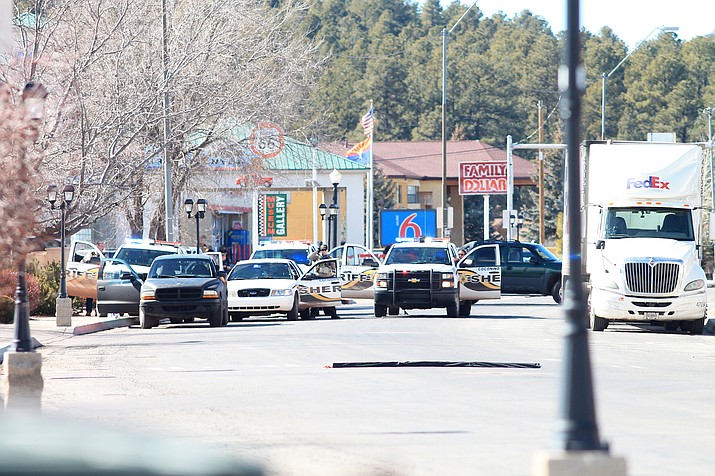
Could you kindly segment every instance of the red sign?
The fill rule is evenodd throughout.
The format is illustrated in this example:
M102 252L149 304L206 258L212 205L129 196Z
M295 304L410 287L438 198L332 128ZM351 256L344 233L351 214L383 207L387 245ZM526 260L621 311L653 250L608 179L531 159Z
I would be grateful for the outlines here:
M463 162L459 164L459 195L466 195L506 194L507 190L507 179L506 162Z
M284 133L280 126L270 122L262 122L255 127L252 131L249 140L251 150L258 156L267 159L277 156L282 150L284 146Z

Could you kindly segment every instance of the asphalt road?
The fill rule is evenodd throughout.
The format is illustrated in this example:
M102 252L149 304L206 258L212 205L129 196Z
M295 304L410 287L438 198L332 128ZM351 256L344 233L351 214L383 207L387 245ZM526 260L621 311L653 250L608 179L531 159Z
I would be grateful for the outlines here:
M180 326L164 325L154 329L124 328L59 340L42 347L44 384L43 405L44 414L86 420L103 426L203 444L262 465L270 475L528 475L535 452L550 448L558 438L563 342L563 309L544 297L505 297L498 302L475 304L471 318L447 319L443 310L414 311L394 317L374 318L368 306L342 310L340 319L289 322L283 319L250 319L221 328L210 328L204 323ZM715 387L715 337L666 332L659 328L615 324L605 332L589 333L599 428L602 439L610 442L612 454L626 457L630 475L711 475L715 467L715 417L711 411ZM331 364L376 361L440 361L510 363L540 363L540 368L435 367L330 368Z

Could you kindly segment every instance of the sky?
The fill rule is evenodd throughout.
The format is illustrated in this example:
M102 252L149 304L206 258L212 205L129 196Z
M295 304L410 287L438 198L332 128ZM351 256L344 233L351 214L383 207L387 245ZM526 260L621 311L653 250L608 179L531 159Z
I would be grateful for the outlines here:
M630 51L659 26L678 27L677 37L687 41L694 37L706 35L715 32L715 3L710 0L678 0L672 3L659 2L652 0L581 0L580 6L581 14L581 25L596 35L604 24L609 26L618 37L623 39ZM488 17L502 10L509 18L526 9L546 20L555 34L565 29L567 0L478 0L477 5ZM462 4L468 6L472 4L472 0L461 0ZM443 5L449 4L453 0L441 0ZM657 32L647 38L653 39Z

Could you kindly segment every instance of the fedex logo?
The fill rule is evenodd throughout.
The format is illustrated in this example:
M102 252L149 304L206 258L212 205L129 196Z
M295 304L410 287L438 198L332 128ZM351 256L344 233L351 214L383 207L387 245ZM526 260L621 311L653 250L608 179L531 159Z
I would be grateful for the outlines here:
M651 188L656 189L656 188L669 190L669 182L661 181L660 177L651 176L646 180L637 180L633 178L627 179L627 189L636 188Z

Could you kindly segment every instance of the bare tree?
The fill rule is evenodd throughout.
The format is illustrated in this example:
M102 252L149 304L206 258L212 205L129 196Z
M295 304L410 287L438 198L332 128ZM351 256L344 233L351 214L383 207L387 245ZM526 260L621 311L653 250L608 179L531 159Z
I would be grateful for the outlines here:
M45 154L39 170L37 193L49 183L74 183L77 192L66 223L69 233L86 227L104 215L120 210L127 202L128 222L138 229L143 221L140 212L148 201L163 202L163 176L151 167L162 159L162 95L167 88L171 97L169 157L173 170L172 185L176 198L192 175L204 169L208 158L204 151L213 147L226 151L237 144L236 130L263 119L283 124L297 123L322 64L305 32L306 5L300 0L283 1L280 8L271 8L262 0L169 0L168 81L164 81L161 58L162 22L161 0L37 0L35 25L25 25L18 39L22 55L14 54L0 71L0 76L16 81L41 80L52 92L48 106L48 123L40 142ZM164 226L161 212L153 219L157 227ZM46 215L45 227L56 228L57 224ZM233 153L242 154L240 146Z

